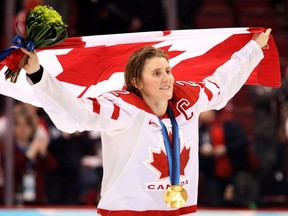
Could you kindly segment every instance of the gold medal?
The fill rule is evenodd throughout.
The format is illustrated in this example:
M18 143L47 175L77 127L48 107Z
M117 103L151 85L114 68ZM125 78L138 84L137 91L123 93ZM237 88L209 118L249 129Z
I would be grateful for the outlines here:
M166 128L163 122L159 118L159 123L161 124L161 128L165 145L166 153L168 159L169 173L170 177L171 185L164 193L164 199L167 205L171 208L179 208L184 206L188 198L188 193L183 187L179 185L181 172L180 171L180 151L179 134L179 130L178 125L170 106L168 106L167 110L172 126L172 145L170 142L169 136Z
M186 190L181 186L177 185L173 185L167 189L164 193L164 199L167 205L172 208L179 208L185 205L186 202L188 198L188 194Z

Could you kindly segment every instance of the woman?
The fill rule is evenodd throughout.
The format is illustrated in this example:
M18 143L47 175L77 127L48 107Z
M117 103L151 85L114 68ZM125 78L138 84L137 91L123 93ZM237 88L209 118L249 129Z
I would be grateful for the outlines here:
M14 196L15 200L13 202L18 205L42 205L47 204L46 189L47 191L46 182L46 175L55 169L57 165L55 159L48 150L48 144L45 139L35 138L35 133L37 133L39 126L34 116L25 104L20 104L14 109L13 116L13 138L14 162L13 160L14 168L14 184L15 192ZM3 148L0 151L0 158L3 157ZM7 160L3 160L4 165Z
M75 131L94 130L101 131L103 151L103 164L104 174L102 184L102 197L98 206L99 215L192 215L196 212L198 177L198 118L200 113L212 109L220 109L232 98L245 82L252 71L263 58L262 48L266 46L271 29L267 29L265 33L255 34L250 42L238 52L233 55L231 59L216 70L212 76L206 78L200 83L175 81L170 68L167 55L161 50L151 47L142 48L133 54L128 61L125 73L127 91L117 91L106 93L96 98L84 99L77 99L62 87L60 83L40 66L36 54L23 50L29 57L24 69L26 70L32 90L39 100L42 106L59 129L71 133ZM172 145L169 141L172 133Z

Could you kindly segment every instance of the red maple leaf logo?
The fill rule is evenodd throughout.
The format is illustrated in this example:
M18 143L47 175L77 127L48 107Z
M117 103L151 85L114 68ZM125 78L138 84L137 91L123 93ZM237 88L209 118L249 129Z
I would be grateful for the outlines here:
M166 154L161 148L161 151L159 152L153 152L153 157L152 162L149 163L160 173L159 179L161 179L166 178L170 176L169 174L168 159ZM188 149L185 145L181 151L180 154L180 175L184 176L185 175L184 170L187 164L189 159L189 155L190 147Z

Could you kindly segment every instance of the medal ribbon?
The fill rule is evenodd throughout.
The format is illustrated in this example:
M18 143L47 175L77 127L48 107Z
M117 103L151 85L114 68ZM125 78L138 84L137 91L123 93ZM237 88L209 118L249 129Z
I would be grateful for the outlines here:
M159 119L161 126L166 152L168 160L169 172L170 176L171 186L174 185L179 185L180 183L180 154L179 133L179 128L173 113L170 107L168 105L167 112L169 117L172 125L172 146L170 143L169 136L166 128L163 122Z

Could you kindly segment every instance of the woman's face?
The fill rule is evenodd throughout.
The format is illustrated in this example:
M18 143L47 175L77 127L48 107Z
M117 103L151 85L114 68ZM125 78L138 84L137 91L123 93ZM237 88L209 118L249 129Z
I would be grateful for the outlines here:
M173 94L174 77L171 72L171 68L168 62L165 58L161 57L155 57L146 60L142 73L142 78L138 84L138 89L141 94L144 101L147 102L157 103L163 101L167 101L172 98Z
M14 126L14 135L16 140L23 143L23 144L29 142L30 139L33 133L33 129L31 125L29 125L24 117L20 116L18 116Z

